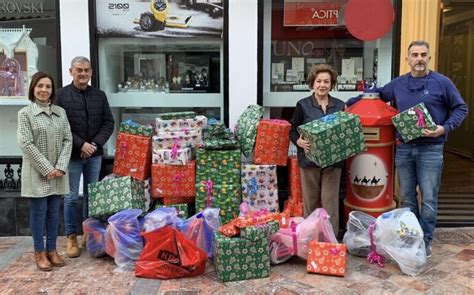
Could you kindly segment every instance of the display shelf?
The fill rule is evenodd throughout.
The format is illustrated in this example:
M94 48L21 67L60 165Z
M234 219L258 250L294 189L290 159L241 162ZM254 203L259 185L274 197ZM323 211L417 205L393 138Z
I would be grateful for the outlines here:
M222 98L222 94L218 93L143 93L136 92L138 93L107 93L108 100L111 107L222 107L223 102Z
M263 96L264 100L264 107L282 107L295 106L297 102L301 99L307 97L312 93L309 91L306 92L265 92ZM363 93L360 91L331 91L330 95L342 100L344 102L351 98Z
M8 98L3 97L1 98L0 99L0 105L5 106L21 106L26 105L30 103L29 99L25 98L16 98L6 97Z

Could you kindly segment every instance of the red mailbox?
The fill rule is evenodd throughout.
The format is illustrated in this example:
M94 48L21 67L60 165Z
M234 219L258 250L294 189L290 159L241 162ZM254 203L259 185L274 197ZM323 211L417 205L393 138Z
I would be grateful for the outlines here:
M347 108L347 112L359 115L363 129L368 150L346 160L346 198L344 202L346 221L350 211L356 210L364 212L376 217L385 212L394 209L396 205L393 199L394 183L394 162L395 128L392 123L391 118L399 112L381 100L378 93L364 93L362 100Z

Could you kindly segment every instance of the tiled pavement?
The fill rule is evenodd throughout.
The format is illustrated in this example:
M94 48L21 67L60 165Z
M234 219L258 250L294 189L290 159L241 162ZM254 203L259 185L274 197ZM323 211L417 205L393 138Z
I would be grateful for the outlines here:
M67 266L48 272L39 272L34 264L31 237L0 237L0 294L221 294L225 293L268 294L412 294L474 294L474 228L437 228L433 249L433 256L429 261L428 267L421 275L414 277L403 275L395 264L387 262L384 268L369 264L366 259L349 256L347 274L345 278L306 274L305 261L295 258L284 264L272 267L270 277L263 279L224 283L218 282L214 269L210 264L204 275L198 277L164 281L136 278L132 272L114 272L115 264L111 258L92 258L86 252L79 258L66 260ZM60 236L58 247L64 255L65 238Z

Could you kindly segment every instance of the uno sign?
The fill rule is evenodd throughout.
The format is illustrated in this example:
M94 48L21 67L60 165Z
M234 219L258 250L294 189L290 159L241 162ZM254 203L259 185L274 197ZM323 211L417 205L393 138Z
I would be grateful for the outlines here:
M339 12L341 7L339 1L329 2L295 2L286 0L284 4L284 26L337 26L338 24Z

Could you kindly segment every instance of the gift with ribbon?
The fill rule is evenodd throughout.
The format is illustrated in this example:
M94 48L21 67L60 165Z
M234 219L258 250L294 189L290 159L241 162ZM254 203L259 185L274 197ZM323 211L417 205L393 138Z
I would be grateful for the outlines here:
M267 119L261 119L258 125L254 154L254 163L256 164L275 165L286 166L290 139L289 134L291 128L291 124L287 120Z
M184 129L202 129L206 128L208 120L205 116L196 116L192 118L182 118L170 119L156 118L155 123L155 129L157 133L165 131L178 131Z
M89 196L89 216L94 217L107 217L125 209L141 209L146 212L148 210L147 201L145 195L145 181L136 180L129 176L126 176L102 181L89 184L88 188Z
M310 273L314 273L338 276L345 276L346 270L346 262L347 258L346 251L346 245L342 244L333 243L329 243L314 241L310 241L309 245L307 263L307 271Z
M278 193L278 188L276 166L274 165L265 165L243 164L241 165L242 201L247 202L252 210L266 209L270 212L279 212Z
M184 165L193 159L193 153L191 148L179 148L178 140L176 139L172 149L153 149L152 159L152 163L154 164L161 163L159 164L178 165Z
M304 155L310 160L322 168L329 166L346 159L359 153L366 150L365 138L359 116L348 112L338 111L302 125L298 127L298 133L306 140L310 142L310 150Z
M191 161L184 165L177 165L155 164L152 165L152 177L151 196L155 198L163 198L163 204L176 204L192 202L194 201L196 193L194 182L195 182L195 161Z
M117 137L113 169L113 173L117 175L124 176L129 175L136 179L145 180L150 177L151 162L152 158L151 153L151 141L150 137L136 135L125 133L118 133Z
M202 129L183 129L175 131L160 131L157 135L153 136L152 140L153 150L164 149L172 149L177 142L178 148L186 148L184 147L193 148L199 147L203 145L202 136Z
M125 133L129 134L142 136L147 137L152 137L154 134L153 128L151 126L147 126L139 124L131 120L127 120L120 123L119 130L120 133Z
M241 202L241 189L240 185L229 185L217 184L210 179L209 179L196 183L196 198L195 202L196 206L196 211L201 211L208 207L220 208L220 216L223 223L227 223L237 217L239 212L239 206Z
M423 129L435 130L437 127L432 118L424 103L420 103L392 117L392 121L398 132L401 137L405 143L417 138L423 136Z
M245 156L250 156L254 149L255 142L257 131L258 124L263 114L264 108L258 105L249 105L240 116L237 123L236 134L237 139L240 143L241 148L242 152Z

